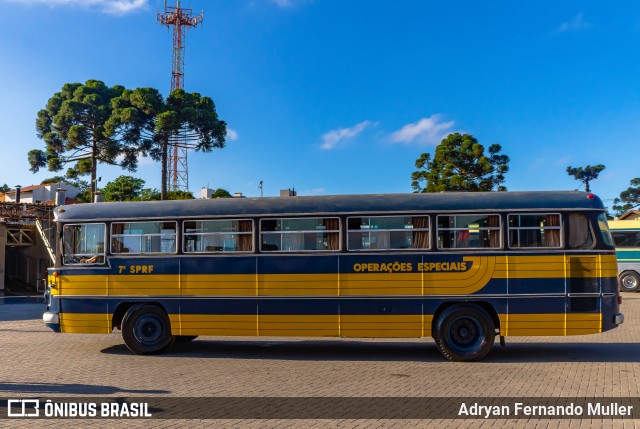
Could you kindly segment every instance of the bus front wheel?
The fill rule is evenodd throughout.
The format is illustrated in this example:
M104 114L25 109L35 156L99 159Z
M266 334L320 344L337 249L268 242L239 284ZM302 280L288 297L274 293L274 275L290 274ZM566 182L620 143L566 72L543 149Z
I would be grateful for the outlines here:
M629 292L633 292L637 291L640 287L640 276L636 272L630 271L624 271L620 276L620 286L622 291Z
M471 304L456 304L447 308L440 314L435 323L433 337L441 353L448 359L452 361L468 361L481 359L491 350L495 337L495 325L489 314L482 307Z
M171 333L170 322L166 313L160 308L154 305L140 305L134 306L128 310L124 317L122 325L122 333L125 344L131 351L137 354L150 354L159 353L173 343L173 337Z

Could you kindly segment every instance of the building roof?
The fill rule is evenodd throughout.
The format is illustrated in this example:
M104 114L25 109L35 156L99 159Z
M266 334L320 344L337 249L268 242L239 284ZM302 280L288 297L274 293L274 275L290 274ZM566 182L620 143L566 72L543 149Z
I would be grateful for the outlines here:
M36 185L32 185L27 187L22 187L21 190L21 194L27 192L31 192L36 189L52 186L56 185L69 186L73 186L69 184L62 182L55 182L57 183L52 183ZM4 193L7 194L15 194L16 190L15 189Z
M81 204L55 209L57 219L65 221L155 218L159 219L180 218L275 216L298 216L328 214L335 215L388 213L392 211L402 213L453 211L482 212L501 210L542 210L553 211L577 209L602 211L604 207L599 197L587 193L576 191L539 191L535 192L456 192L408 194L377 194L287 197L205 199L167 201L123 202Z
M84 204L82 202L77 200L78 199L67 197L65 197L65 205L82 204ZM55 199L51 199L42 203L43 204L52 205L56 205L56 203Z
M623 220L632 216L640 216L640 210L631 210L627 212L618 217L618 219Z

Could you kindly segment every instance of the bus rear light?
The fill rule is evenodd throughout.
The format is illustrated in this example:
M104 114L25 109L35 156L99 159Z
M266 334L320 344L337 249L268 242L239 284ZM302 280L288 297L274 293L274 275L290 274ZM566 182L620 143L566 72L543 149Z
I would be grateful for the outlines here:
M619 295L618 298L618 304L621 305L622 303L622 296Z
M591 193L589 193L588 195L587 193L587 198L590 199L594 199L595 197L595 195Z

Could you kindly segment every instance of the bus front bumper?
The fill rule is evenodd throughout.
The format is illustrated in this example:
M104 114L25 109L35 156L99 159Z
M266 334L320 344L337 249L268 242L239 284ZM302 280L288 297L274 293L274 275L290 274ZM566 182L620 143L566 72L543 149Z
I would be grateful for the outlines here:
M623 323L624 321L624 314L620 313L614 316L614 323L617 325L619 325Z
M56 313L47 312L43 313L43 323L44 321L46 327L51 329L56 332L60 332L59 316L60 315Z

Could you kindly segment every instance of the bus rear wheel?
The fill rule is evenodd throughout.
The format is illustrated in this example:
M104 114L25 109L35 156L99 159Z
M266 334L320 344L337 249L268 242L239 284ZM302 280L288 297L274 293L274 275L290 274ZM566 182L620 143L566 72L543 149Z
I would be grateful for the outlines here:
M166 313L160 308L154 305L146 305L142 304L135 306L128 310L124 317L122 325L122 333L125 344L131 351L137 354L151 354L158 353L170 346L173 341L173 337L171 334L170 322Z
M622 291L629 292L633 292L637 291L640 287L640 276L636 272L630 271L624 271L620 276L620 287Z
M489 314L482 307L471 304L456 304L447 308L440 314L435 323L433 337L441 353L448 359L452 361L469 361L482 359L491 349L495 339L495 325Z

